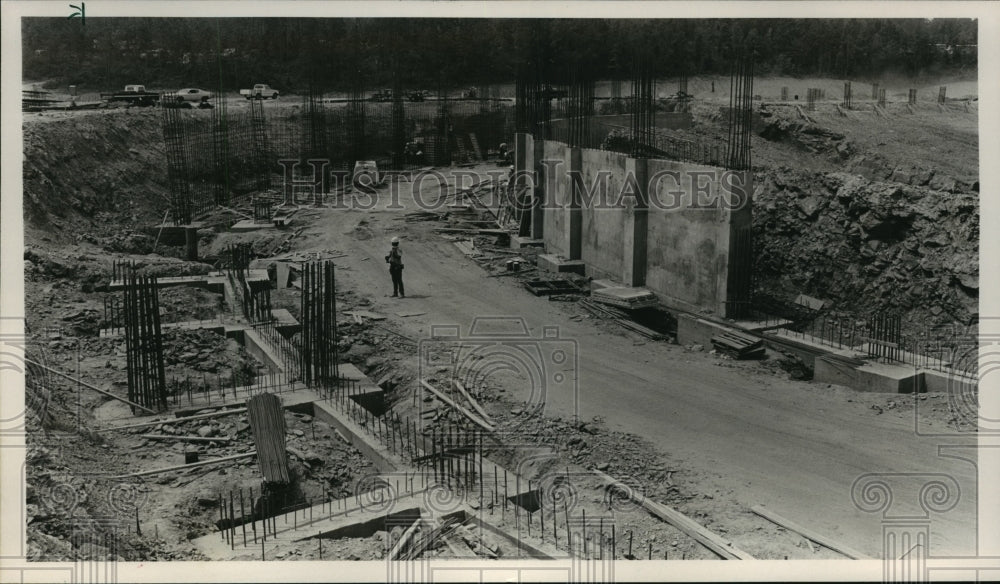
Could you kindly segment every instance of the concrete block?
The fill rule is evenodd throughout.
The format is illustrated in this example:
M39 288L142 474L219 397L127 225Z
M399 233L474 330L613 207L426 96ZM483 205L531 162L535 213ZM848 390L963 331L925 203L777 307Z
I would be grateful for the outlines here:
M890 393L912 393L916 384L918 375L912 367L877 363L870 363L857 368L857 380L851 387L859 391Z
M586 267L584 262L580 260L568 260L553 254L540 254L537 259L537 267L541 270L556 273L576 273L584 276Z
M699 344L705 347L706 351L712 349L711 338L725 332L740 332L729 327L690 315L684 314L679 314L677 318L677 342L682 345Z
M620 287L621 284L612 280L606 279L595 279L590 282L591 286L591 291L594 291L606 288L613 288Z
M918 384L918 392L936 392L967 395L972 395L978 392L978 380L961 375L945 373L933 370L927 370L925 369L921 371L921 378Z
M520 249L528 247L537 247L539 248L544 247L544 240L529 237L513 236L510 239L510 249Z

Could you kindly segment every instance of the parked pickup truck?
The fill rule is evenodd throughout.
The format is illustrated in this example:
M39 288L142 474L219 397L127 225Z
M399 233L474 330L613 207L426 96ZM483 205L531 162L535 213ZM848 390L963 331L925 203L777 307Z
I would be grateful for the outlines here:
M272 88L265 84L255 84L252 89L241 89L239 93L247 99L278 99L279 94L278 90Z
M124 102L130 105L145 106L151 106L156 104L160 99L160 94L157 92L148 92L143 85L133 84L125 86L124 91L112 93L102 93L101 98L106 101L111 102Z

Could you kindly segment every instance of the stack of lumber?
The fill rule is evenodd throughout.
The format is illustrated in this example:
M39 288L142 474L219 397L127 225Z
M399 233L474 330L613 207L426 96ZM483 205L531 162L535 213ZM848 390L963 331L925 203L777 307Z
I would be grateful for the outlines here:
M658 302L655 296L652 292L641 288L623 287L611 287L594 290L591 295L592 299L601 303L621 308L634 309L656 306Z
M765 350L762 340L753 336L735 331L728 331L712 337L711 342L716 349L737 359L743 359L760 358L764 356Z
M286 429L281 401L277 394L263 393L250 398L247 402L247 412L257 451L259 467L266 482L288 484L290 480L285 440Z
M581 299L580 304L592 314L599 317L612 319L619 325L640 335L651 340L664 340L665 336L655 331L633 321L626 313L619 309L598 305L590 299Z

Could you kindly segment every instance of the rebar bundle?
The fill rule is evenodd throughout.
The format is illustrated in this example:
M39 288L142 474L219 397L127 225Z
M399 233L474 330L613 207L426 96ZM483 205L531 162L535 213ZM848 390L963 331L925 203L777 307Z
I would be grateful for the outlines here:
M326 126L326 112L323 103L323 95L310 84L307 93L303 96L302 135L303 141L300 151L300 164L305 164L312 159L329 159Z
M402 87L398 75L395 75L393 81L393 96L391 114L391 145L390 152L392 153L391 164L389 170L402 170L405 164L406 133L405 116Z
M167 161L168 179L170 187L171 203L171 214L175 225L182 225L192 223L191 195L188 182L188 175L187 162L185 154L185 139L184 130L179 110L173 107L163 107L163 131Z
M902 354L900 347L902 338L901 323L901 318L896 315L880 313L876 313L868 319L868 356L877 357L895 361L901 360Z
M531 134L537 139L549 139L549 122L552 117L548 67L550 49L549 44L549 28L543 20L531 22L531 26L525 29L526 41L525 52L517 73L516 94L516 109L515 114L517 131Z
M734 62L731 77L731 82L729 116L729 125L725 168L729 170L748 170L751 166L751 127L754 69L753 48L739 52Z
M119 332L124 326L124 314L121 297L113 296L104 298L104 321L106 324L106 328L113 332Z
M283 408L279 397L271 393L263 393L247 399L247 413L256 448L258 464L262 475L267 483L278 484L286 484L290 482L285 440L286 430Z
M248 281L246 277L250 262L252 249L249 244L242 243L230 246L228 251L229 261L227 268L227 275L232 284L244 316L251 323L257 323L268 322L274 318L271 311L270 282L266 281L255 286Z
M818 89L814 88L807 88L807 111L815 111L816 107L816 102L819 98L820 93Z
M249 100L250 106L252 141L252 166L254 177L254 188L259 191L271 188L271 177L269 157L273 156L269 146L266 121L263 106L263 100Z
M363 158L366 146L366 107L363 87L358 83L352 90L347 109L347 118L346 122L348 142L346 152L345 162L348 169L352 169L355 163Z
M230 140L226 100L219 100L217 105L212 109L212 145L213 179L212 183L213 191L213 200L216 205L228 206L230 202L229 198L230 188Z
M611 82L611 111L616 114L621 114L624 110L624 105L622 97L622 80L619 78L614 78Z
M124 301L124 322L126 337L126 349L128 380L128 399L150 409L166 409L167 401L165 375L160 326L157 283L155 277L139 276L133 265L125 274Z
M428 142L427 152L428 160L432 165L443 166L451 164L452 160L451 148L450 115L451 108L444 88L439 88L437 95L437 107L433 121L433 134Z
M631 119L631 144L632 148L631 157L644 157L649 155L654 138L655 114L654 98L655 94L655 83L652 73L651 63L646 55L636 55L633 64L632 76Z
M310 386L325 385L335 381L339 375L339 356L337 343L335 266L331 260L304 263L302 267L301 317L302 321L301 374L303 381Z
M257 223L270 223L272 216L272 203L268 200L255 200L253 204L254 222Z
M567 109L569 128L568 144L573 147L594 147L591 143L591 118L593 114L594 82L585 69L580 68L574 71L572 82L569 89Z

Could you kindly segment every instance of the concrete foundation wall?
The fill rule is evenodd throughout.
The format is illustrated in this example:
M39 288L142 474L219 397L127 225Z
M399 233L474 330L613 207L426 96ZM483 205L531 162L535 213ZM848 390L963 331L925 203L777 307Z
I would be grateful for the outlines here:
M731 232L735 227L734 217L743 213L729 210L722 195L720 169L698 165L651 159L648 163L650 207L648 214L646 270L646 286L659 295L668 303L687 309L707 309L716 314L724 315L730 274Z
M525 154L515 156L516 164L528 167L532 152L541 187L532 223L540 222L546 253L586 263L587 275L596 279L607 278L632 286L646 286L668 305L687 310L703 311L729 317L733 300L744 300L749 292L751 255L749 248L751 173L733 173L719 168L670 161L633 159L622 154L598 150L572 148L555 141L534 141L528 136L518 136L517 145ZM582 180L574 186L571 171L578 170ZM740 194L734 207L734 190Z
M581 193L581 259L586 263L587 275L596 279L607 278L622 282L624 259L625 207L616 201L625 181L627 156L607 151L585 149L581 151L581 174L585 188L590 193ZM607 176L606 180L598 176L602 171ZM593 197L592 202L588 202L587 197Z
M568 147L564 144L545 140L543 150L543 161L536 161L536 166L541 162L541 174L538 178L544 190L545 207L543 214L543 238L546 250L550 253L568 257L570 252L568 208L572 199L569 178L567 171L570 164Z

